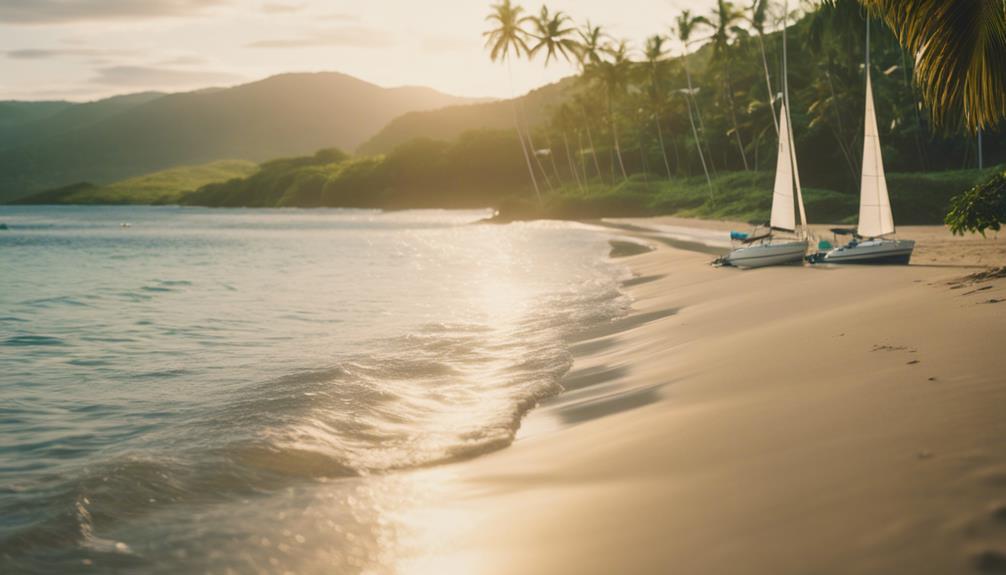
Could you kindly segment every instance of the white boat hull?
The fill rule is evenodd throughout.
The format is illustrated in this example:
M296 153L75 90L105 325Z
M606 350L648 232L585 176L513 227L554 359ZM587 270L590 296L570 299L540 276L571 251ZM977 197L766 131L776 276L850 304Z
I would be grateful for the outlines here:
M911 240L893 240L873 239L862 241L854 245L840 247L827 252L820 261L824 263L859 264L909 264L916 243Z
M807 248L807 241L784 242L786 243L770 242L739 248L733 251L725 258L727 264L740 268L756 268L802 262L805 256Z

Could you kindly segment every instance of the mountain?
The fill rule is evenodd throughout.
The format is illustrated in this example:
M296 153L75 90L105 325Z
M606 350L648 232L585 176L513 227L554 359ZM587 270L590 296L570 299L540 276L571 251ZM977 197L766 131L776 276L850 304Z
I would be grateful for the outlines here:
M418 138L427 138L452 142L465 132L485 129L512 130L514 125L514 108L516 104L523 125L538 126L548 121L553 108L567 100L575 86L575 78L568 78L537 89L524 96L511 100L503 100L464 104L437 109L410 112L395 119L358 148L358 153L369 155L389 153L398 146Z
M95 124L132 108L153 101L165 95L154 91L113 97L93 102L77 104L66 102L42 103L38 104L51 104L37 109L31 106L26 109L35 112L24 120L6 125L0 124L0 150L23 146L48 139L70 131L79 129ZM13 104L35 104L33 103L9 103Z
M12 101L1 101L0 106L0 134L4 130L42 119L50 116L73 106L71 102L61 101L46 101L34 102Z
M180 165L199 164L221 159L233 158L259 162L276 157L305 154L326 146L353 150L394 118L412 111L434 109L472 101L443 94L428 88L413 87L383 88L337 72L310 74L286 74L231 88L158 96L141 103L134 95L131 99L74 106L15 128L18 142L0 146L0 201L6 201L38 191L83 181L102 184ZM78 106L90 106L86 121L80 121Z

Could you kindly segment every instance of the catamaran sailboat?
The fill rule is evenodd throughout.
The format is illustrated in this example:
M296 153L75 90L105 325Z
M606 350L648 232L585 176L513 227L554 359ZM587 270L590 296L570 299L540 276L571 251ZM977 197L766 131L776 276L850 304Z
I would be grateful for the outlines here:
M732 234L732 238L740 240L743 246L734 250L722 260L723 264L744 268L753 268L800 262L804 259L807 249L805 210L800 186L788 109L784 101L780 115L779 148L769 231L763 234ZM794 205L794 189L799 207L802 228L797 234L796 219L796 209Z
M856 230L832 229L838 235L852 235L852 240L844 246L810 257L811 262L832 263L881 264L909 264L916 242L909 240L887 239L895 233L895 228L885 174L876 116L869 63L869 22L867 33L866 104L861 189L861 197L858 226Z

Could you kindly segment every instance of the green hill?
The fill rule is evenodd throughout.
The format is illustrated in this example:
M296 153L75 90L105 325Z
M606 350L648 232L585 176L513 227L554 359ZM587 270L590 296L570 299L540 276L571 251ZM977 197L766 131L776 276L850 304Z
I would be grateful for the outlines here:
M397 116L413 111L432 109L472 101L417 87L384 88L338 73L285 74L233 88L152 97L149 101L137 101L137 97L79 105L10 129L8 146L0 145L0 201L11 200L34 192L83 181L103 184L178 165L200 164L230 157L260 162L276 157L308 153L323 147L355 148Z
M32 195L15 202L21 204L149 204L159 205L179 203L185 194L212 183L250 176L258 170L258 166L251 162L240 160L223 160L202 165L177 167L101 186L85 182L70 185Z
M505 100L450 106L442 109L411 112L396 118L357 149L360 154L369 155L388 153L400 145L418 138L428 138L446 141L454 140L464 132L482 129L513 129L515 102L523 122L534 128L548 122L551 109L570 98L575 87L575 79L569 78L562 81L542 87L514 100Z
M7 148L22 147L52 138L93 125L135 107L155 100L165 95L157 92L146 92L108 98L92 102L82 103L56 102L49 106L37 109L33 106L28 108L32 113L26 116L22 114L22 121L9 123L5 125L0 121L0 150Z
M17 126L46 118L75 105L65 101L43 101L35 102L13 101L0 101L0 142L4 139L4 131Z

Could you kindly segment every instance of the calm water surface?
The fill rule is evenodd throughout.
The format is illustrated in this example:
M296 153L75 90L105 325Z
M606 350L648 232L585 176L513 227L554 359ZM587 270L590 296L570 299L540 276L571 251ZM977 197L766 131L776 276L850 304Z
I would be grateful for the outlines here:
M536 402L561 390L559 380L572 363L566 346L580 331L624 313L628 303L617 289L626 272L607 260L607 235L582 225L541 223L501 226L477 224L486 212L379 212L336 210L209 210L184 208L0 207L0 276L0 572L394 572L403 536L399 517L424 490L400 471L448 463L508 446L522 417Z

